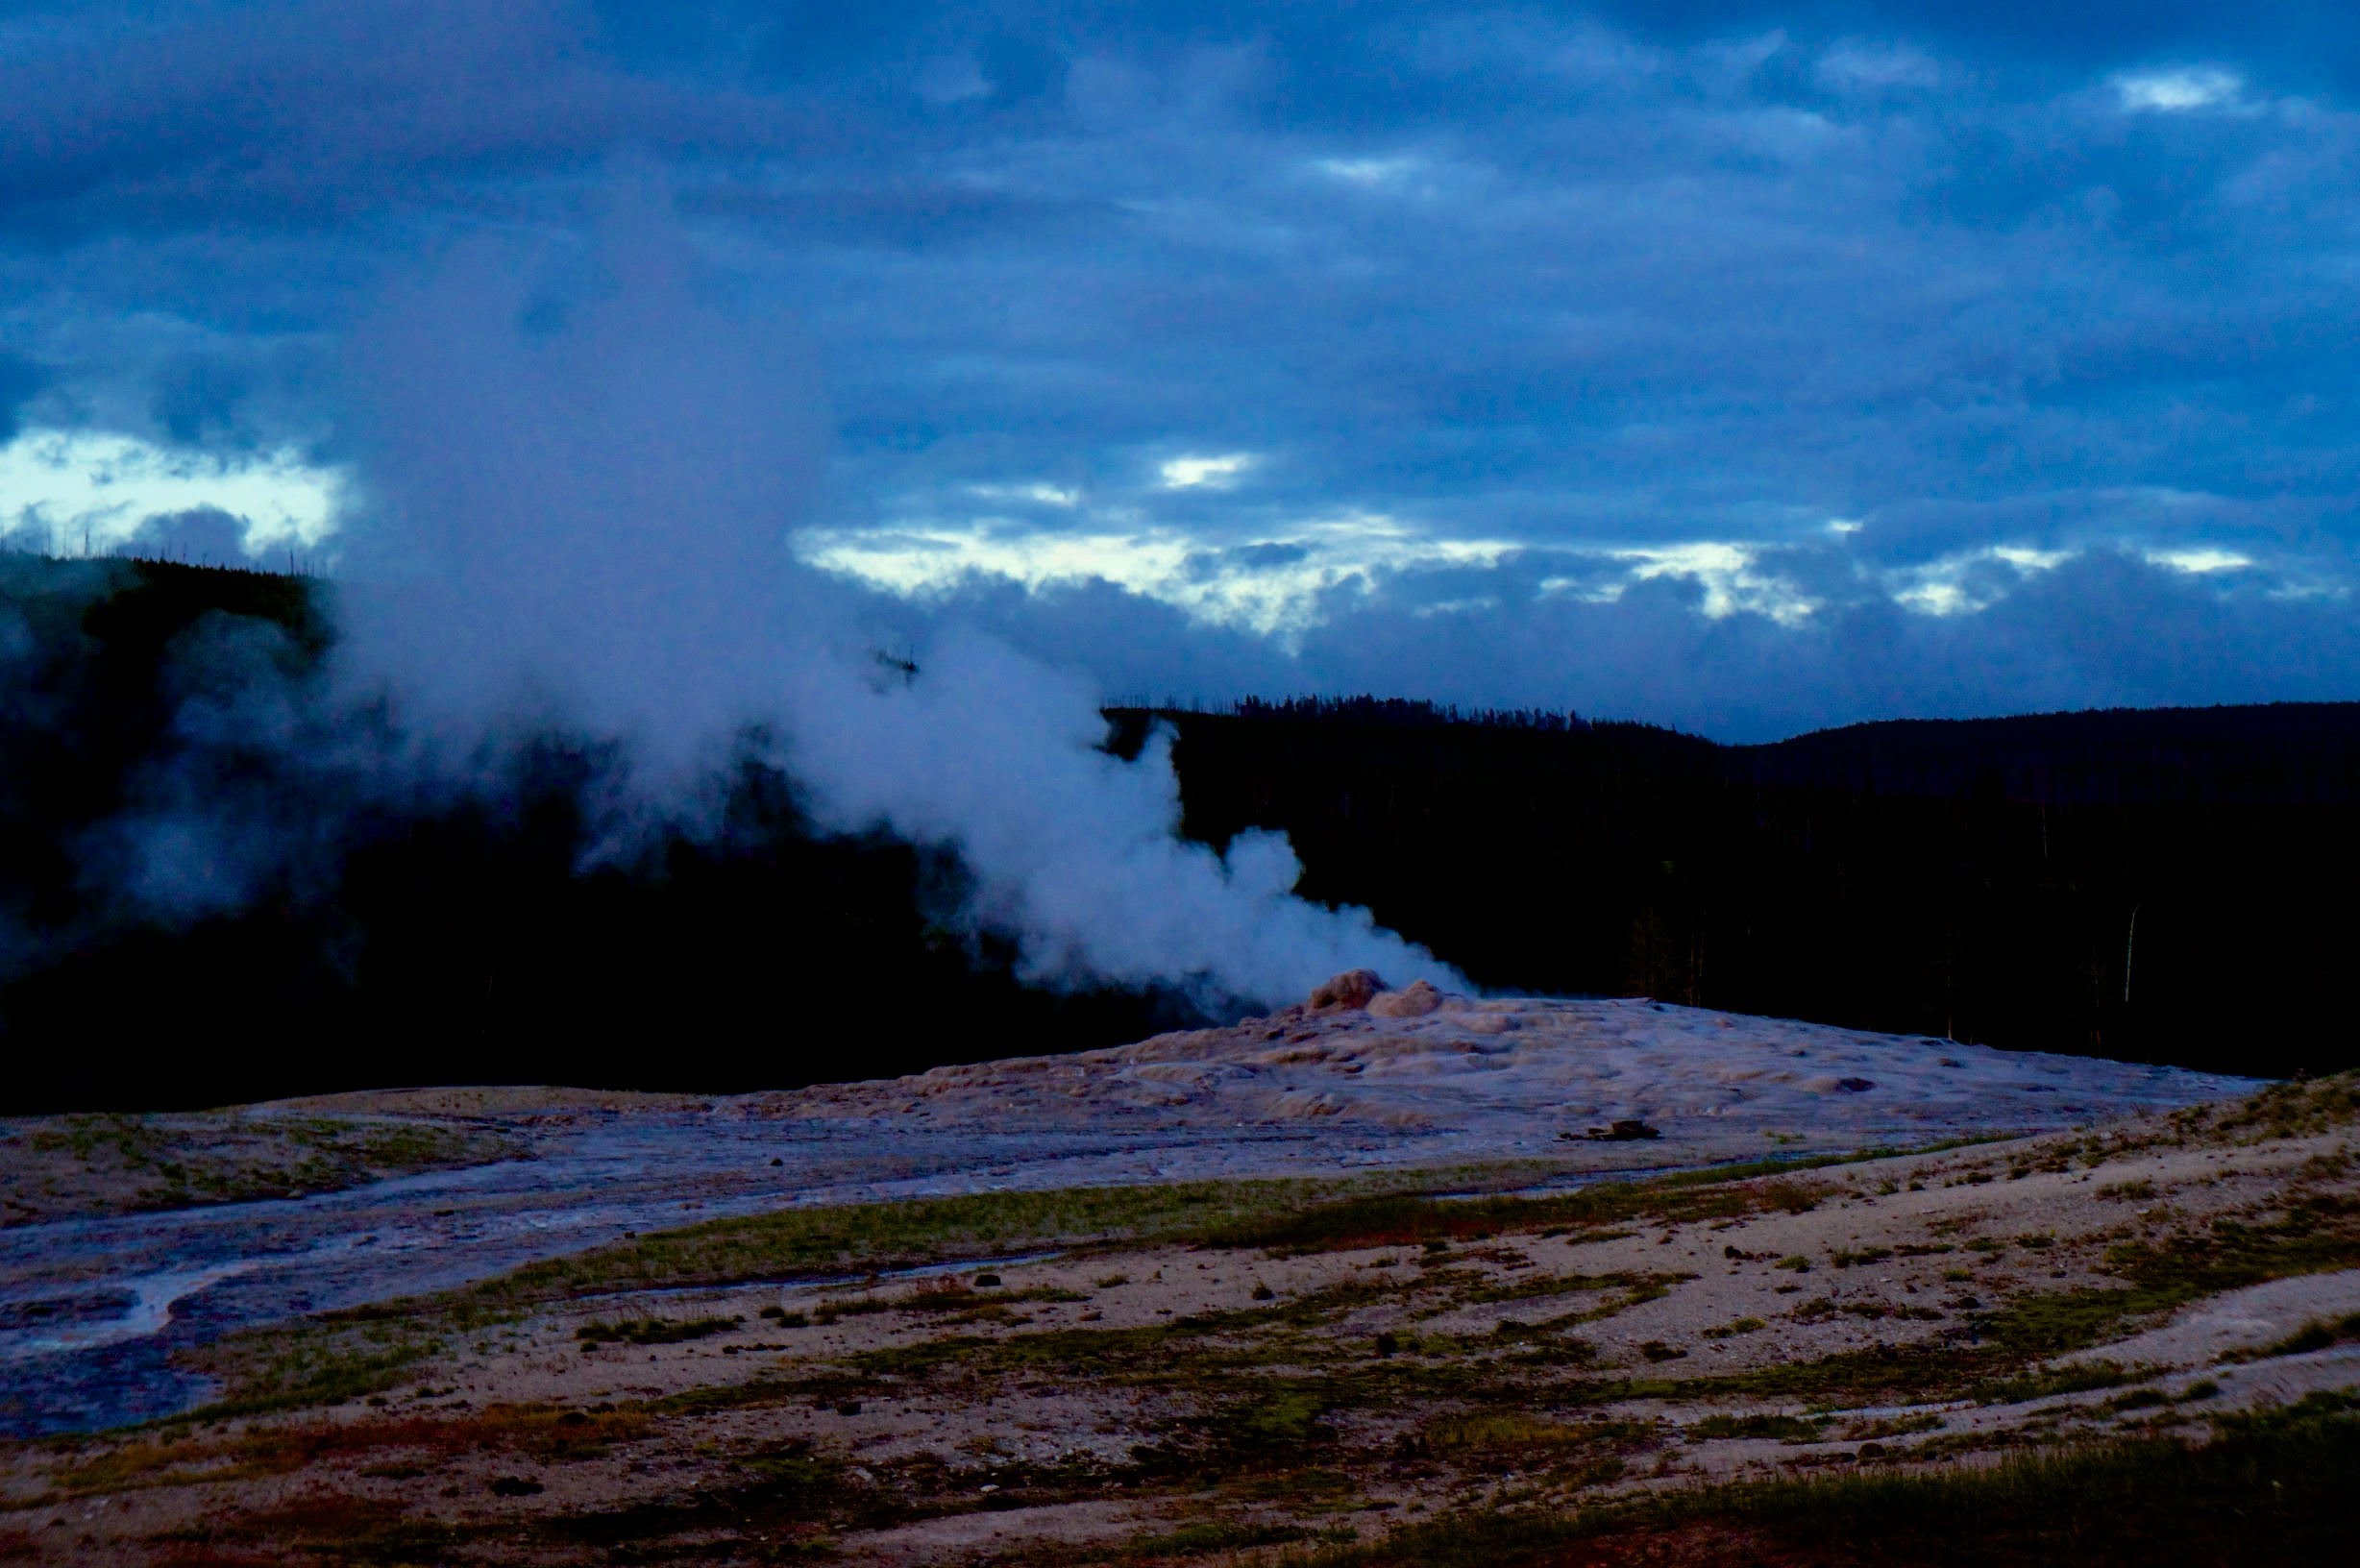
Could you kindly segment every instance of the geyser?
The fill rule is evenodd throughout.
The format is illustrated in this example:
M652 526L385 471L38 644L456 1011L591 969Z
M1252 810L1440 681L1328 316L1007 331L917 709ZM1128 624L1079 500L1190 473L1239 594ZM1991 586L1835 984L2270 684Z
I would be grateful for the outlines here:
M338 684L349 698L386 694L393 713L439 767L482 750L488 739L556 722L627 743L634 762L632 799L617 803L618 821L693 821L697 780L739 746L754 745L805 785L824 822L954 846L976 881L964 919L1018 938L1029 979L1176 984L1209 1001L1279 1002L1354 967L1464 982L1357 909L1331 911L1293 896L1299 866L1282 836L1242 834L1224 854L1180 839L1178 786L1164 736L1128 763L1107 753L1097 696L1086 682L955 623L922 627L914 680L873 680L881 607L862 591L795 563L788 545L814 491L822 417L805 354L780 327L740 318L705 292L660 190L630 179L619 183L587 264L486 242L463 246L396 294L356 343L366 506L351 527Z

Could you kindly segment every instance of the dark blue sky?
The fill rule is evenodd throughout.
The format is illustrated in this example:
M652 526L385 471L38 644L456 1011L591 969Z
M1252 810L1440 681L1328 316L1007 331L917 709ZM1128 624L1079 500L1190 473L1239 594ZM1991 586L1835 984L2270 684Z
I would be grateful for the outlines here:
M138 527L146 508L232 507L258 544L356 506L347 337L401 278L462 236L565 254L598 212L617 161L657 171L728 309L790 321L809 348L834 440L821 494L792 525L802 558L990 626L1127 695L1356 689L1647 717L1742 739L1862 718L2128 703L2357 697L2353 306L2360 281L2360 30L2337 5L1691 3L1478 9L1463 5L659 5L343 0L336 4L0 5L0 525Z

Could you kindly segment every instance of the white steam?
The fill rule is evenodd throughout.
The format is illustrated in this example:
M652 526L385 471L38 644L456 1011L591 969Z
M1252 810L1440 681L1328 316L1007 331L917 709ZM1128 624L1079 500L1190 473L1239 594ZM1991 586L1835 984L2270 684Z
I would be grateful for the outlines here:
M369 515L348 553L343 680L391 692L399 717L452 747L553 719L630 744L646 805L679 811L698 776L751 727L766 732L826 822L954 846L977 884L970 920L1018 937L1029 976L1054 982L1170 983L1267 1004L1292 999L1345 968L1463 983L1424 951L1377 927L1365 910L1328 911L1292 895L1298 863L1281 836L1243 834L1223 856L1178 837L1178 788L1162 737L1128 764L1099 749L1107 729L1088 685L963 627L936 627L917 649L917 678L878 680L861 591L794 564L787 543L815 484L822 419L805 358L791 337L706 300L659 194L627 187L617 197L593 260L553 281L548 260L484 248L464 251L395 299L358 344L356 387L366 413Z

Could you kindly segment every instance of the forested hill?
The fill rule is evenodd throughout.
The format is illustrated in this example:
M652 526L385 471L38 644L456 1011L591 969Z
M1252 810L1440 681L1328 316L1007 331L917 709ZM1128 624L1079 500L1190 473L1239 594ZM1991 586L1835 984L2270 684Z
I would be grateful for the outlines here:
M1763 783L1882 793L1950 796L1995 790L2005 798L2038 804L2193 805L2350 803L2360 799L2360 703L2282 703L2205 708L2122 709L1961 721L1888 721L1814 732L1771 745L1738 748L1750 761L1750 776Z
M1490 985L1544 992L1620 993L1999 1044L2116 1055L2253 1072L2318 1070L2359 1062L2345 984L2360 936L2360 703L2115 711L1973 721L1872 723L1754 747L1728 747L1651 726L1517 713L1461 716L1418 704L1364 700L1248 704L1232 713L1116 713L1125 747L1156 718L1174 725L1188 833L1218 844L1249 824L1284 828L1305 862L1307 894L1362 904Z
M473 790L398 804L281 745L255 745L184 716L272 708L240 681L303 681L330 639L319 583L156 562L58 562L0 554L0 1043L10 1054L0 1111L213 1103L328 1089L422 1081L546 1081L712 1090L897 1072L942 1062L1118 1042L1192 1018L1177 993L1055 995L1020 987L1004 947L976 953L949 920L962 872L945 851L815 831L790 779L752 762L722 783L718 832L652 845L627 865L594 852L609 749L550 735ZM1551 992L1625 993L1883 1029L2270 1073L2360 1062L2342 992L2360 936L2360 704L2188 710L1865 725L1736 748L1654 726L1366 700L1247 705L1224 714L1113 711L1116 748L1137 747L1158 716L1175 725L1188 833L1219 844L1249 824L1291 834L1312 896L1363 904L1489 986ZM258 883L225 890L186 824L240 842L297 849ZM135 869L161 865L178 881L141 886Z

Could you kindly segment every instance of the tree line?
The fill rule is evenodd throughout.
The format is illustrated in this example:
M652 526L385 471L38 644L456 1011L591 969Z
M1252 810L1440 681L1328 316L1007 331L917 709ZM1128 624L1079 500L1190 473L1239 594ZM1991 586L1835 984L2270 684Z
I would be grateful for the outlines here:
M1886 1031L2261 1073L2327 1070L2358 1063L2346 981L2360 928L2350 891L2360 875L2360 704L2287 704L1865 723L1760 746L1726 746L1654 726L1553 716L1471 714L1361 698L1241 706L1224 711L1118 710L1119 747L1136 747L1155 722L1173 726L1187 833L1218 845L1248 825L1284 828L1304 862L1307 895L1361 905L1489 986L1557 993L1627 994Z

